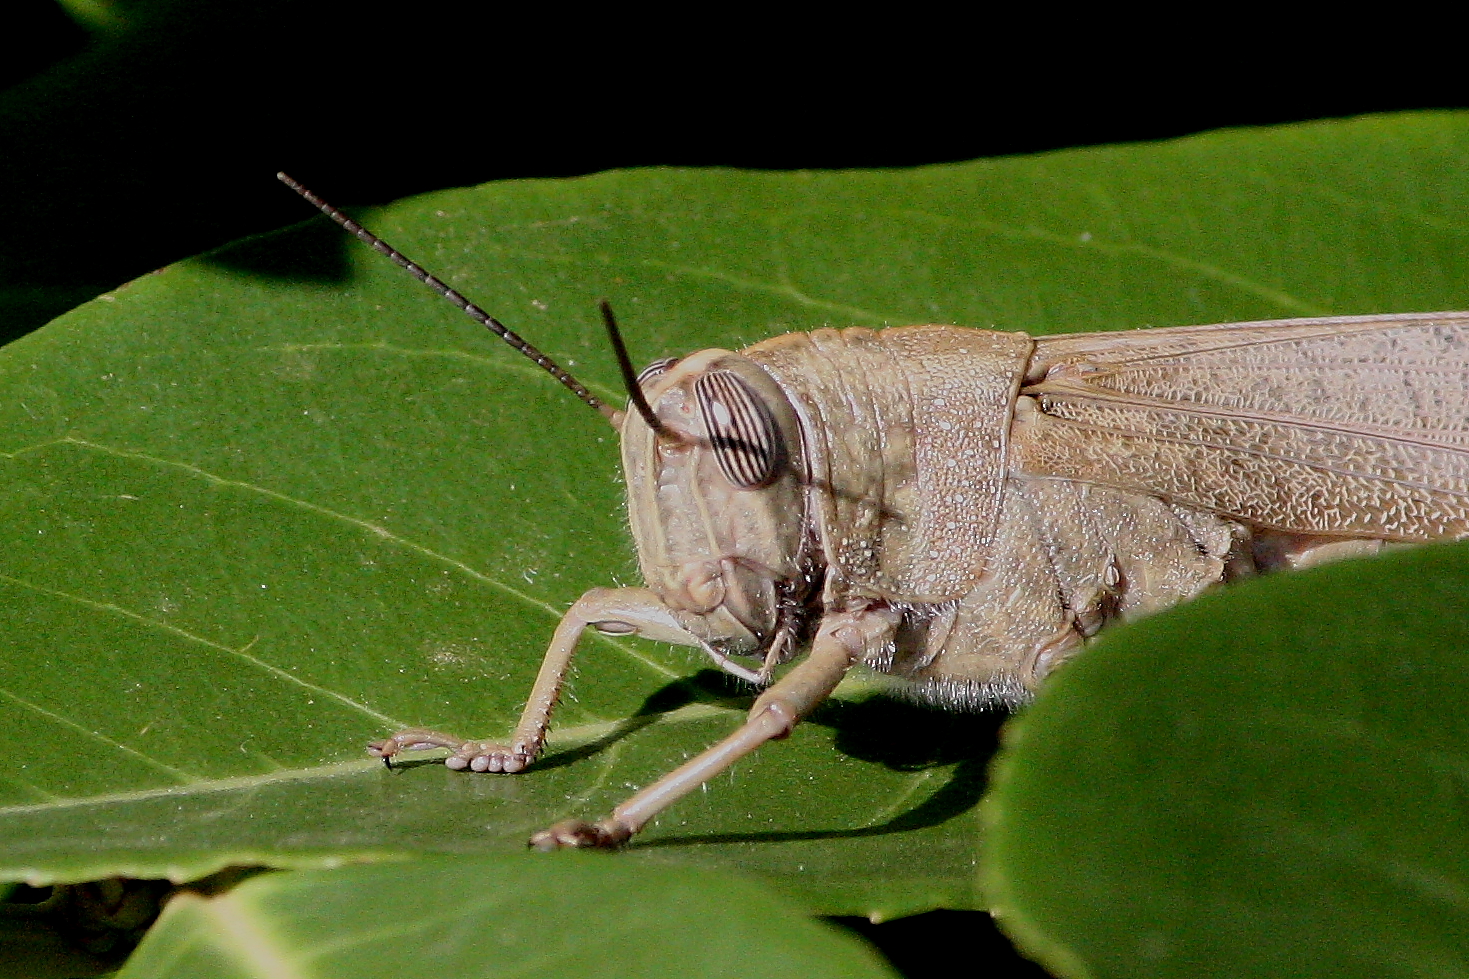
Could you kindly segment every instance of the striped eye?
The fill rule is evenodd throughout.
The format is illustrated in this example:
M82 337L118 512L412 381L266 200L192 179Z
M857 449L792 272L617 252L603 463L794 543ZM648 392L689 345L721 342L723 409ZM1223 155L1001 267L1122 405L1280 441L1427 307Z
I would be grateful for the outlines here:
M740 489L754 489L770 484L778 475L783 460L776 424L766 405L747 383L730 371L713 371L698 377L694 386L699 407L720 469L731 484Z

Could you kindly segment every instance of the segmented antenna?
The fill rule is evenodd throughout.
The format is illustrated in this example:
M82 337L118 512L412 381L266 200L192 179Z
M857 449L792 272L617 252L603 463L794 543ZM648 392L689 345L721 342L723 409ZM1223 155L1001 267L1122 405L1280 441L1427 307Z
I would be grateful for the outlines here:
M652 431L659 436L677 440L677 435L659 420L644 395L608 301L604 299L599 301L599 306L619 367L631 403Z
M548 373L584 402L617 426L621 413L600 400L557 363L442 281L412 261L342 212L319 197L283 172L277 172L277 178L354 236L405 270L433 290L454 304L474 320L487 328ZM622 359L626 362L626 355L618 336L614 341ZM643 399L640 411L651 413ZM629 390L638 391L636 383Z

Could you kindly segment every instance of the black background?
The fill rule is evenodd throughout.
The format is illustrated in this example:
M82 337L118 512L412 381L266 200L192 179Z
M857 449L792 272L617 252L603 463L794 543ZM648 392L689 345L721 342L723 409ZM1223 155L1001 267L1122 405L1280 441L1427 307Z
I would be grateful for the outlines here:
M0 21L0 245L0 341L31 329L77 303L157 267L239 237L301 220L310 213L272 179L283 168L341 205L375 203L434 188L516 177L569 175L635 165L719 165L764 168L891 167L1176 136L1210 129L1464 103L1467 85L1417 40L1398 40L1383 17L1331 39L1326 24L1270 21L1184 25L1107 16L1083 22L1055 11L946 14L923 10L798 16L791 10L712 9L647 15L553 7L512 10L499 3L421 3L391 7L320 0L111 0L122 26L88 35L51 0L9 0Z
M89 33L48 0L9 0L0 26L0 343L22 334L74 305L145 272L241 236L301 220L311 212L272 177L284 168L340 205L381 202L428 189L518 177L572 175L637 164L769 168L897 167L1104 143L1170 138L1211 129L1465 104L1469 91L1435 41L1453 34L1422 23L1285 22L1259 13L1250 20L1172 23L1104 13L1082 21L1058 7L1038 11L969 9L953 16L915 9L802 15L793 9L704 8L647 15L557 7L511 10L500 4L419 3L387 8L328 0L137 0L113 4L119 24ZM937 912L879 926L843 919L880 945L906 975L1045 973L1015 957L983 913Z

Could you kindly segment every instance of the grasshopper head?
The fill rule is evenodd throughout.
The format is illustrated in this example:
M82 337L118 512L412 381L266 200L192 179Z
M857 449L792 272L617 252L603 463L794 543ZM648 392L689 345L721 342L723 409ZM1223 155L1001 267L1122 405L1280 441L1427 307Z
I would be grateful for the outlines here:
M801 614L818 575L807 570L804 457L794 408L774 380L754 362L724 350L705 350L674 365L657 364L636 381L658 423L651 426L640 411L616 412L555 362L449 286L283 173L276 176L347 230L410 273L501 338L614 424L620 424L631 523L645 580L686 632L706 646L726 670L755 679L768 678L770 668L787 658L805 620ZM602 302L602 314L626 381L633 386L632 371L609 305ZM726 654L764 654L761 677L728 662Z
M812 584L808 558L804 452L795 409L774 379L754 362L723 349L705 350L672 364L658 363L641 374L639 384L662 430L654 431L637 411L627 411L620 430L630 518L645 582L674 613L684 628L722 654L763 655L765 671L788 658L799 628L799 615Z

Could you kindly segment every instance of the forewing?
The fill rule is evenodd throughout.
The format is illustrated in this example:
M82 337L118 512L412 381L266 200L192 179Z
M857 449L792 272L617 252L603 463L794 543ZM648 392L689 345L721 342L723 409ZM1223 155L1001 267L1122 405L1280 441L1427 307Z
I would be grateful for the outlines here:
M1433 313L1242 323L1039 338L1012 432L1013 458L1024 472L1114 485L1229 516L1253 525L1304 534L1416 541L1469 535L1469 313Z

